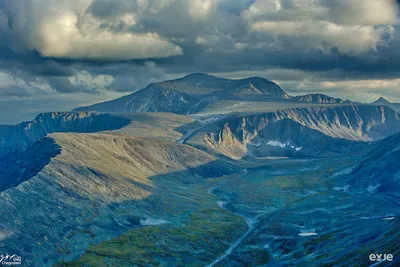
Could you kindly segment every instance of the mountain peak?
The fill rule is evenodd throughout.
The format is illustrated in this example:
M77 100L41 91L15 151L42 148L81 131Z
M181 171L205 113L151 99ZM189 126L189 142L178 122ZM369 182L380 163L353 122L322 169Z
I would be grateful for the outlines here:
M387 98L381 97L372 103L377 104L391 104L391 102L386 99Z
M235 89L243 95L260 94L267 96L276 97L287 99L291 98L277 85L277 84L264 78L260 77L250 77L246 78L237 80L232 80L232 85L238 89Z
M374 105L378 105L387 106L397 111L398 113L400 110L400 103L394 103L389 101L385 98L384 97L380 97L380 98L373 102L371 103Z
M255 77L250 77L242 79L239 80L244 81L251 83L273 83L273 82L269 80L258 76L253 76Z
M192 73L178 79L179 80L197 81L200 80L200 81L204 80L217 79L222 79L208 74L206 73Z

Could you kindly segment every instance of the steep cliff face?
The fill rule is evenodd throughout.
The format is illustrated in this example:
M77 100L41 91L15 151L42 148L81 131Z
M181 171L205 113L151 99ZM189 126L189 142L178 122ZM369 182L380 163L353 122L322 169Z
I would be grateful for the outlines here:
M400 131L400 116L397 112L390 108L385 106L353 105L348 106L332 107L313 107L302 109L290 109L277 112L278 116L289 118L309 128L317 130L329 136L336 138L341 138L358 141L374 141L382 139L394 134Z
M400 131L400 114L388 107L382 106L356 105L348 106L326 108L307 108L315 116L309 116L306 114L299 119L298 122L306 126L320 131L327 135L337 138L341 138L358 141L375 141L380 140L397 133ZM297 118L297 115L292 118Z
M362 149L366 146L359 142L354 142L339 138L333 138L325 135L317 131L306 127L289 119L284 119L276 121L268 122L263 128L257 131L248 132L248 128L244 126L234 134L226 124L225 129L217 136L212 133L205 135L204 140L205 145L216 150L216 151L232 158L239 159L243 157L274 157L315 156L323 154L345 154L357 149Z
M313 156L326 153L344 154L356 149L361 149L365 145L360 141L377 141L400 131L400 115L388 107L362 106L343 106L341 107L315 107L300 109L292 109L263 114L230 118L219 122L205 130L196 134L196 138L202 142L192 144L204 147L233 158L241 158L245 156Z
M52 113L44 113L40 114L32 121L19 124L15 126L0 126L0 156L3 155L14 152L20 152L25 150L33 144L45 136L49 133L60 132L86 132L88 133L101 131L118 129L130 123L130 120L122 117L118 117L107 114L88 112L54 112Z

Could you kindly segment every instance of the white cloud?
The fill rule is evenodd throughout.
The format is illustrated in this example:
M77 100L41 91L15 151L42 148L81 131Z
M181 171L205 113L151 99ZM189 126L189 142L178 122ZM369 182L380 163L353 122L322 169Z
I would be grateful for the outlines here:
M15 84L15 80L13 79L12 78L8 73L2 72L0 70L0 88L5 88L11 86Z
M334 47L338 48L341 52L358 54L364 52L372 50L376 50L379 45L385 44L385 38L391 38L394 34L394 27L391 25L396 23L398 10L395 1L389 0L367 0L363 1L353 0L341 0L323 3L317 1L305 0L296 0L286 1L291 4L282 5L281 1L269 0L257 0L243 13L243 17L248 23L249 29L254 32L262 32L269 35L282 36L287 36L295 38L302 38L301 42L309 43L315 48L322 49Z
M329 9L326 9L329 11L328 15L330 19L339 24L356 25L370 25L370 26L386 24L395 24L397 20L397 16L398 10L395 0L365 0L361 1L357 0L335 0L328 4Z
M400 93L400 79L374 79L372 80L365 80L343 81L326 81L321 83L321 88L326 90L340 88L346 88L349 90L361 90L365 91L374 92L381 90L392 89Z
M51 89L47 84L43 83L43 79L39 78L29 79L31 80L25 80L19 77L18 75L1 71L0 72L0 96L11 97L25 97L35 95L43 94L47 94Z
M89 73L86 71L80 71L74 76L68 77L69 80L72 85L78 86L82 86L89 89L93 91L100 90L104 90L108 88L113 82L115 78L111 75L93 75Z
M240 50L239 51L247 49L249 46L249 44L247 43L237 42L239 43L235 43L233 48L236 50Z
M189 15L197 19L202 19L208 16L212 12L214 12L216 7L219 0L190 0L188 1L189 5Z
M195 43L201 45L206 45L208 42L209 41L205 38L200 36L196 38Z
M78 0L66 1L42 0L25 0L27 8L13 10L18 13L19 23L14 29L25 41L25 45L27 49L35 49L41 53L44 57L52 57L74 59L107 60L123 60L153 58L160 58L174 56L182 54L182 49L178 46L166 40L156 33L151 32L137 33L128 31L122 32L114 32L109 29L101 26L105 23L110 23L110 18L103 21L87 12L93 0L76 1ZM134 26L136 23L136 15L132 14L122 14L111 19L117 22L122 22L128 26ZM22 0L15 0L19 2Z
M349 99L353 101L370 102L374 101L379 97L383 96L391 101L400 102L400 78L388 79L365 79L343 80L331 80L326 77L330 73L316 73L292 69L272 68L258 71L241 71L221 73L212 73L217 76L232 79L238 79L257 76L272 80L291 95L301 95L311 93L320 93L344 99Z
M164 58L183 55L183 49L171 40L182 39L182 35L193 34L196 26L207 22L211 15L216 13L219 0L136 0L132 1L120 0L114 2L97 0L71 0L67 1L47 0L14 0L11 4L7 4L9 9L7 14L13 21L11 30L15 39L21 41L23 49L36 50L44 57L64 58L77 60L82 59L112 61L139 59ZM7 23L7 17L0 12L0 32ZM159 25L153 28L145 25L149 22Z
M277 83L284 88L290 88L290 91L295 92L296 95L301 94L314 93L318 92L332 96L346 99L347 98L354 101L371 102L382 96L387 98L392 101L400 101L400 79L376 79L364 80L366 79L355 80L335 81L325 80L321 77L314 79L312 75L302 80L278 80Z
M303 79L311 74L300 70L289 69L277 68L270 68L268 69L260 70L254 71L256 70L249 70L229 72L224 72L212 73L212 75L232 79L240 79L250 77L256 77L254 76L262 77L269 80L273 80L274 79L286 81L290 80L290 81L294 80L297 81Z
M127 13L129 14L125 14L121 16L121 21L124 22L127 26L131 27L135 25L136 25L136 15L133 13Z
M213 46L217 45L220 40L218 36L214 35L210 35L205 37L200 36L196 38L195 43L199 45L209 46Z
M307 37L322 42L314 44L315 46L322 49L325 43L338 48L343 52L359 53L370 50L376 50L377 46L381 41L384 34L393 34L394 28L392 27L378 28L370 26L363 26L359 25L345 26L336 24L326 21L309 21L305 22L285 21L259 21L250 26L253 31L261 31L272 34L290 36L294 37L299 36Z

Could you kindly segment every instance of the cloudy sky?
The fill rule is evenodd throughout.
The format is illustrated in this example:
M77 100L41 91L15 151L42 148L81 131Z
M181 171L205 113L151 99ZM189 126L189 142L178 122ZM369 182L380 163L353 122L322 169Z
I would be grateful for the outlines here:
M30 119L40 112L59 110L69 110L75 107L114 98L145 87L148 83L179 77L191 72L204 72L230 78L260 76L274 81L291 94L318 92L358 101L372 101L382 95L393 101L400 101L400 28L399 1L393 0L0 0L0 123L14 123Z

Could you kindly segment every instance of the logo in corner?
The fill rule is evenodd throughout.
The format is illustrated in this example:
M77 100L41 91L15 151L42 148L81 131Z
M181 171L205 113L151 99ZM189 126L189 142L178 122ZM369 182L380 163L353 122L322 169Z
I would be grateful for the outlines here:
M15 254L11 255L5 254L6 255L2 254L0 256L0 265L21 265L22 259L22 257Z
M383 261L393 261L393 254L370 254L369 256L369 260L372 261L382 262Z

